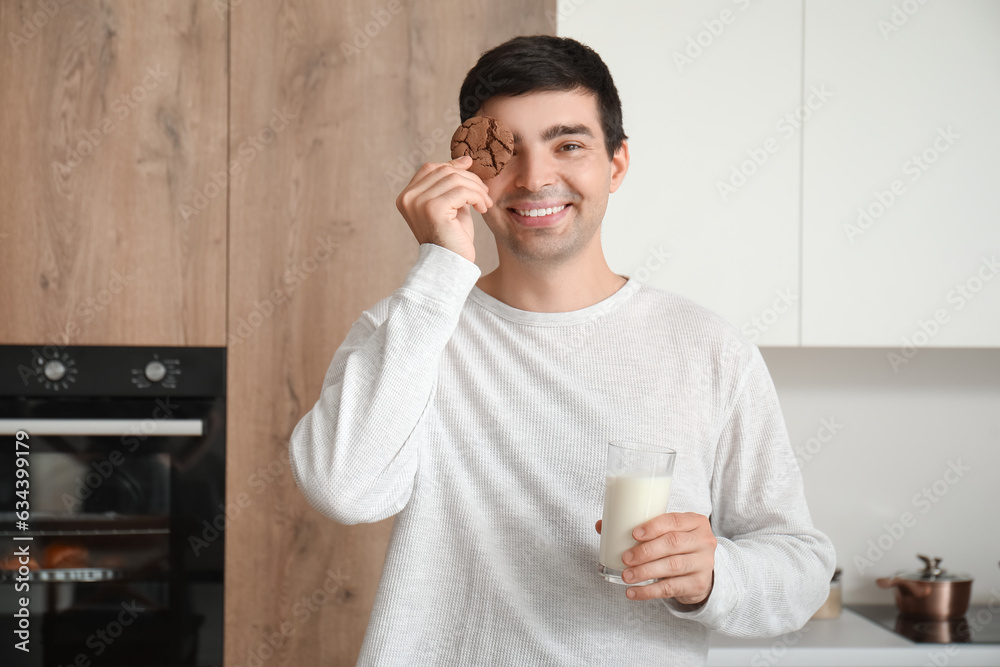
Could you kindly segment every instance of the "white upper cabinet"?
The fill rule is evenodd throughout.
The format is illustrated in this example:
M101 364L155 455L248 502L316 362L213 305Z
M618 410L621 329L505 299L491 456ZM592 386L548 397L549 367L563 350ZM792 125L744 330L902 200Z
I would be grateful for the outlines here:
M922 347L1000 346L1000 18L1000 3L993 0L950 0L941 3L910 0L807 0L805 7L805 84L824 86L833 93L828 105L805 127L803 172L802 343L808 346L884 346L898 348L895 368Z
M923 347L1000 347L1000 0L961 0L649 1L559 0L558 33L591 45L608 63L621 94L632 162L621 190L612 196L602 234L611 268L691 298L730 319L760 346L887 346L897 368Z
M801 128L804 117L824 113L827 102L807 91L814 109L802 108L802 19L800 3L766 3L748 0L701 2L573 2L559 2L558 35L576 38L596 50L609 66L621 96L632 165L621 188L611 198L603 229L603 243L611 269L688 297L732 320L757 344L796 346L799 342L800 170Z

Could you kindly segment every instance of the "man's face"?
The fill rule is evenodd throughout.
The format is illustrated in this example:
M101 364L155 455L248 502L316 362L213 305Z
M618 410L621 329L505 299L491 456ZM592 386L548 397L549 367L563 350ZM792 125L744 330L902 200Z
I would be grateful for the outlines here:
M629 165L627 146L617 151L611 160L607 154L595 95L588 92L558 91L489 98L482 106L478 114L498 118L508 125L514 134L514 154L501 173L494 178L484 181L495 204L483 217L498 240L501 252L507 251L521 262L559 264L577 255L592 242L600 243L598 231L606 210L609 194L617 190Z

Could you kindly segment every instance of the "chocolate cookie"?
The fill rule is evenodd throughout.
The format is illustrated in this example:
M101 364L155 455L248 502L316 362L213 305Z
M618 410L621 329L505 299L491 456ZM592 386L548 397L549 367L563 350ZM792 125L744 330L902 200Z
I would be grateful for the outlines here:
M467 120L456 130L451 142L451 155L453 159L465 155L472 157L474 161L469 170L484 180L493 178L502 170L513 154L513 133L503 122L495 118L486 116L475 116Z

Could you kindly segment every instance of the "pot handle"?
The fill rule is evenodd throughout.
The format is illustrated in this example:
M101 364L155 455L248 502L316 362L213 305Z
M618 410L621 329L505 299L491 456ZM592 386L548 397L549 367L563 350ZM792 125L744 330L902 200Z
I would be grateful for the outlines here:
M929 596L932 591L932 587L930 583L926 582L921 582L894 577L883 577L876 579L877 585L882 588L891 588L895 586L899 586L907 590L911 596L918 598L924 598Z

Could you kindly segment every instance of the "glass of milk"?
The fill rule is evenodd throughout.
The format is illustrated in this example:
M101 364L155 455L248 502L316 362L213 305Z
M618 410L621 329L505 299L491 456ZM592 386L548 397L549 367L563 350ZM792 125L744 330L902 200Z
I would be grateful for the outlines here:
M646 521L666 512L676 454L674 450L663 446L629 441L611 441L608 446L605 488L599 558L599 571L609 582L627 585L645 585L655 580L628 584L621 579L622 572L626 567L621 559L623 553L638 543L631 537L633 529Z

